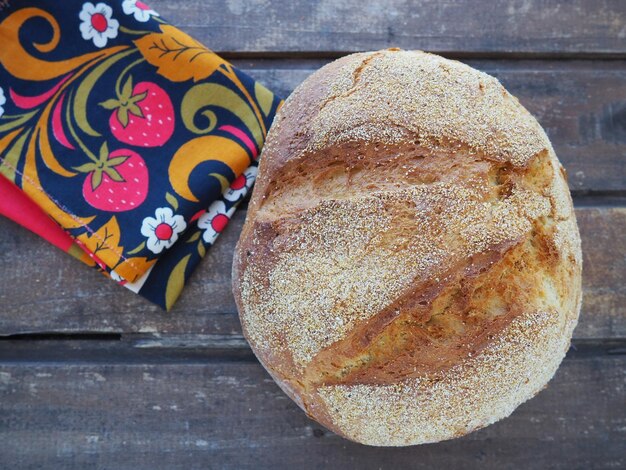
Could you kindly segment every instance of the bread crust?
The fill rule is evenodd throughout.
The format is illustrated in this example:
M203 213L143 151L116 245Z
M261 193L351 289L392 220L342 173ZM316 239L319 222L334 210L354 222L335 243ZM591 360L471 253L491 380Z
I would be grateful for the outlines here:
M310 416L344 437L369 445L409 445L455 438L509 415L521 403L534 395L551 379L566 351L580 311L582 263L578 230L564 172L543 130L532 116L494 78L462 64L418 51L390 50L350 55L321 68L298 87L279 111L263 150L258 177L233 263L233 290L244 332L258 358L282 388Z

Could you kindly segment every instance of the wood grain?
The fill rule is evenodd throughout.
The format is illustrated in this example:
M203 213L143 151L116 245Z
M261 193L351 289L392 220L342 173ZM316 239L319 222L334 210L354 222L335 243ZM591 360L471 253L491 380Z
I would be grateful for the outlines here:
M378 1L374 0L322 0L315 2L303 0L286 1L248 0L188 0L180 1L154 0L150 4L165 17L216 51L275 54L280 52L333 53L396 47L468 54L531 54L535 53L569 55L609 54L622 55L626 52L626 4L618 0L499 0L467 3L463 0L448 0L444 2L397 0Z
M166 313L134 294L120 287L7 220L0 220L0 264L3 268L3 281L0 285L0 305L4 306L0 319L0 335L36 332L85 332L144 333L162 336L173 335L231 335L240 339L241 331L230 289L230 274L232 253L245 217L245 211L239 211L231 223L195 273L172 312ZM584 303L579 325L575 331L575 338L626 338L626 236L626 207L581 207L576 210L583 241L584 265Z
M185 361L170 361L167 355L156 360L86 359L80 349L74 350L74 359L66 357L63 362L47 361L45 351L39 351L40 361L16 362L0 359L0 460L3 468L41 468L166 469L349 468L367 469L418 468L454 468L515 469L519 468L594 469L624 468L626 464L626 418L623 413L626 372L626 355L575 355L566 359L547 389L515 411L511 417L461 439L437 444L397 449L363 447L335 436L307 418L278 388L259 364L253 361L227 361L197 354Z
M438 52L496 76L542 122L569 174L570 185L577 197L584 256L584 306L571 351L549 386L507 419L464 438L434 445L397 449L368 448L344 441L308 419L277 387L254 358L242 335L230 289L231 255L246 213L240 211L201 265L172 313L168 314L89 269L7 220L0 219L0 335L15 335L0 339L0 468L155 469L359 468L601 469L626 468L626 178L626 2L618 0L497 0L491 2L384 0L306 1L302 0L151 0L149 4L178 26L225 56L284 97L298 84L327 61L350 52L395 47Z
M519 99L540 122L548 134L561 161L567 169L571 189L578 193L591 192L626 191L626 61L547 61L525 60L512 61L476 60L464 60L469 65L497 77L508 90ZM326 62L317 60L281 61L235 61L238 66L282 96L288 96L295 87Z

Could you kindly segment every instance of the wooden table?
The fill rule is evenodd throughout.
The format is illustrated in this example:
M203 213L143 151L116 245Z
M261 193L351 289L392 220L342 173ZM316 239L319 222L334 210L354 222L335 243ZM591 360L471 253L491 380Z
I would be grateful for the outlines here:
M241 210L203 263L174 310L169 315L76 262L14 224L0 219L0 334L4 336L0 342L0 468L206 469L211 468L482 468L626 468L626 2L617 0L424 1L298 0L152 0L153 6L169 19L284 96L320 65L349 52L394 47L435 51L494 75L535 114L550 136L558 154L567 169L583 240L584 262L584 306L570 352L550 385L507 419L464 438L439 444L397 449L370 448L348 442L309 420L276 386L255 359L242 336L230 288L231 255L246 212Z

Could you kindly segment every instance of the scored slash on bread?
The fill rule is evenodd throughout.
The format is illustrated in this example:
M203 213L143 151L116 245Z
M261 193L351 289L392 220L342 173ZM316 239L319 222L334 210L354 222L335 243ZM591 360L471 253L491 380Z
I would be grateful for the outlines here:
M509 415L519 404L536 394L554 374L566 351L578 317L581 299L581 245L564 172L546 136L536 120L492 77L457 62L426 53L390 50L350 55L321 68L298 87L280 110L263 149L257 182L233 262L233 288L245 334L257 356L279 385L313 418L347 438L370 445L406 445L433 442L460 436Z

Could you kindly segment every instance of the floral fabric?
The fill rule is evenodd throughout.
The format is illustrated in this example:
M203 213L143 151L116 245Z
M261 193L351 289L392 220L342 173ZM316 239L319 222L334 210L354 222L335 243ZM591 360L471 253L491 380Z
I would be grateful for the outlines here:
M162 18L140 0L110 0L99 3L64 0L22 0L0 8L0 175L0 194L12 194L0 200L0 212L34 231L134 291L169 310L191 272L217 238L252 185L256 175L256 161L281 99ZM33 224L31 219L49 217L57 223L67 240L59 244L59 234L45 223ZM22 192L11 191L6 185L18 186ZM35 208L25 212L15 208L24 206Z

